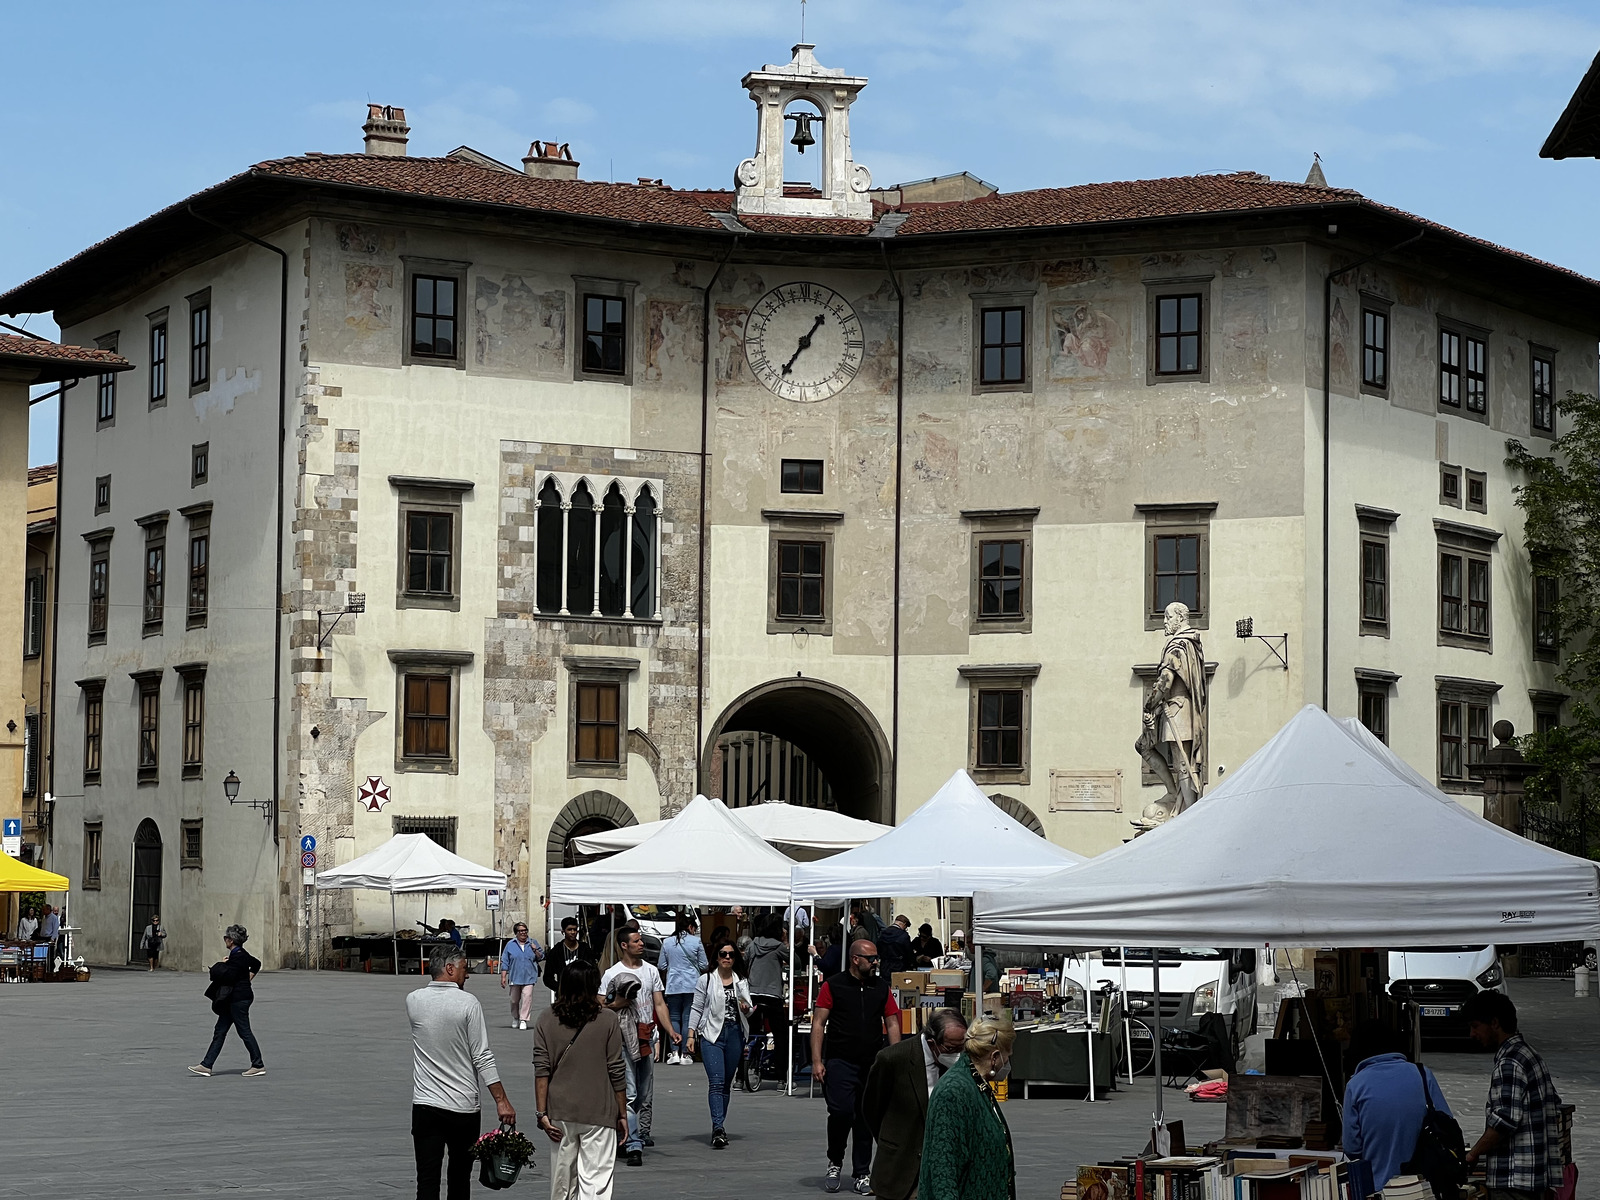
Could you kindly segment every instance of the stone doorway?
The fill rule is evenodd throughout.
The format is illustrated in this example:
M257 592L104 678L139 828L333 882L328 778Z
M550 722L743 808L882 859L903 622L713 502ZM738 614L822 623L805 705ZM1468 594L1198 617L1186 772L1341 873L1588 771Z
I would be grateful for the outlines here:
M163 845L158 826L152 819L146 818L138 825L133 844L131 911L129 961L134 962L141 958L139 939L152 916L159 914L161 901Z
M774 800L831 808L849 816L893 825L890 748L879 724L867 706L846 690L821 680L796 678L775 680L751 689L728 706L709 730L702 767L702 791L721 795L732 806Z

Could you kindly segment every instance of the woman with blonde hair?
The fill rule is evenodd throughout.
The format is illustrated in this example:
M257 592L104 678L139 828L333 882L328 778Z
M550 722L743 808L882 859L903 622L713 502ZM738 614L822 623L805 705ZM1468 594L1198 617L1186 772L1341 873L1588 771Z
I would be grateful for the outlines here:
M969 1026L961 1057L940 1079L929 1096L918 1195L921 1200L1015 1200L1015 1164L1009 1129L991 1085L1008 1077L1015 1036L1013 1027L986 1016Z

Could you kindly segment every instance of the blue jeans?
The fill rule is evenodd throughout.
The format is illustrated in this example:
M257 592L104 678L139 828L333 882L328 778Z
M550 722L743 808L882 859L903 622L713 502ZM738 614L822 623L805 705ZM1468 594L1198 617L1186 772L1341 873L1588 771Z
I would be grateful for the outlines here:
M625 1068L628 1109L628 1136L623 1147L625 1151L642 1149L642 1137L650 1135L653 1115L653 1057L648 1050L637 1060L632 1059L625 1048L622 1055Z
M733 1078L738 1069L744 1045L738 1023L725 1020L720 1035L715 1042L700 1039L701 1056L708 1078L708 1097L713 1130L723 1129L728 1106Z
M692 1008L693 992L688 993L667 993L665 997L671 1026L683 1039L687 1033L687 1020ZM670 1055L675 1048L668 1044L665 1048ZM681 1041L676 1049L682 1050Z
M207 1068L213 1067L223 1047L229 1027L235 1028L248 1053L253 1067L264 1066L260 1050L249 1024L249 1010L253 997L232 1001L218 1017L212 1041L202 1061Z

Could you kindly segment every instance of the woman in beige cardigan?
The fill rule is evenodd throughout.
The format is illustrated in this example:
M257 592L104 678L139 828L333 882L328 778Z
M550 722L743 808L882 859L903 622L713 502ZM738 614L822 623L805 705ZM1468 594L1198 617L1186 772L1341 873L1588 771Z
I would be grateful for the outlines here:
M598 1004L599 972L593 964L579 960L569 964L560 976L560 995L535 1023L533 1051L537 1126L556 1144L551 1183L551 1200L610 1200L618 1136L627 1137L627 1112L621 1032L617 1021Z

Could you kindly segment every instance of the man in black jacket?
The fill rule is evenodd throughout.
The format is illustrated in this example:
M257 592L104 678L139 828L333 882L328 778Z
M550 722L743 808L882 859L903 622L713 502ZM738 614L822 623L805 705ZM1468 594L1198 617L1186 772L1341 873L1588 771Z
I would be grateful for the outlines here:
M543 977L553 995L559 995L561 970L566 966L578 960L596 964L593 950L579 939L579 923L575 917L570 916L563 919L561 926L563 938L547 951Z
M882 960L881 973L887 976L911 970L913 965L913 957L909 933L910 923L906 916L898 914L892 922L881 930L876 940Z
M877 1145L871 1173L871 1194L890 1200L908 1200L917 1194L929 1094L940 1076L955 1063L963 1049L967 1026L964 1018L952 1009L938 1009L931 1017L921 1037L907 1038L879 1052L869 1072L862 1107Z
M827 1128L829 1164L824 1186L831 1194L841 1190L844 1149L849 1140L856 1193L872 1194L868 1177L872 1159L872 1135L863 1110L864 1089L871 1064L886 1041L891 1045L900 1042L899 1011L888 982L879 975L880 957L874 942L858 940L850 944L847 969L830 977L821 988L814 1006L811 1037L813 1078L822 1083L828 1117Z

